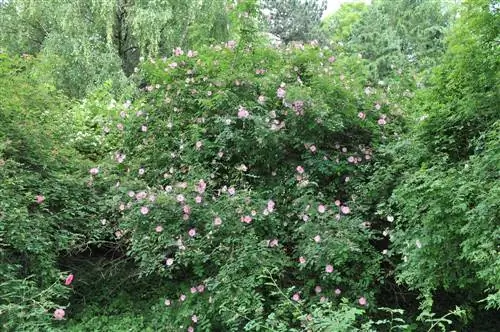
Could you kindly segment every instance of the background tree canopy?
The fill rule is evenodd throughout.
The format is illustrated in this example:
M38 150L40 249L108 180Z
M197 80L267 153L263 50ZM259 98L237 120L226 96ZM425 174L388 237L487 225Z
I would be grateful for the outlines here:
M0 323L1 331L417 331L496 331L500 323L498 203L500 199L499 80L499 7L497 1L374 0L371 4L347 3L321 21L325 1L128 0L48 1L0 0ZM281 38L279 46L271 35Z

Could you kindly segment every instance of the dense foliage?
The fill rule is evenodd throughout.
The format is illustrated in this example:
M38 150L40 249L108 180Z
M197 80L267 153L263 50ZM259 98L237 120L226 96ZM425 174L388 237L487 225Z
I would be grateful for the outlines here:
M500 151L499 134L499 15L496 1L469 0L458 6L432 0L379 0L368 6L350 3L318 25L321 11L309 2L287 2L296 6L309 6L314 13L302 16L310 28L297 32L298 20L282 25L284 46L271 46L259 29L269 23L260 10L270 2L242 1L26 1L0 1L0 24L16 33L0 33L0 164L0 328L6 331L394 331L495 331L498 322L500 273L498 216ZM298 42L322 35L319 41Z

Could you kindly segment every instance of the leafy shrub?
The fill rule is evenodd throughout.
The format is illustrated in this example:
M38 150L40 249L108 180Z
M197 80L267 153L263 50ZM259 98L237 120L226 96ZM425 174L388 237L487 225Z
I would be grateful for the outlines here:
M379 275L379 255L369 243L373 236L363 216L357 212L356 197L350 183L365 177L373 153L372 146L386 130L384 125L392 120L378 107L373 109L377 99L374 88L364 88L361 74L354 80L356 58L335 59L329 49L298 45L284 51L230 42L198 52L175 50L173 57L144 63L141 69L146 85L143 92L135 101L116 106L117 117L109 135L121 135L122 143L111 157L114 161L104 160L95 184L103 177L119 178L119 182L113 191L115 222L107 225L136 262L142 276L157 275L174 281L178 286L169 290L164 299L169 307L161 321L176 326L192 324L191 317L196 314L197 325L203 329L237 330L266 325L270 320L287 329L300 327L302 318L286 308L298 307L305 311L319 301L340 305L340 292L354 306L367 306L374 298L373 285ZM276 294L276 289L287 289L281 294Z

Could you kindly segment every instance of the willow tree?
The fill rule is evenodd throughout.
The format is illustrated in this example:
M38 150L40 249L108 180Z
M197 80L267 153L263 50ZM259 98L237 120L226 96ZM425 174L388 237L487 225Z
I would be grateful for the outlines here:
M0 47L16 53L41 53L47 66L45 71L57 86L73 96L80 97L96 86L107 80L112 80L118 88L126 85L126 77L132 73L140 57L155 57L159 55L167 55L176 47L195 47L201 44L216 41L227 40L229 23L225 0L48 0L44 1L28 0L11 0L0 3Z

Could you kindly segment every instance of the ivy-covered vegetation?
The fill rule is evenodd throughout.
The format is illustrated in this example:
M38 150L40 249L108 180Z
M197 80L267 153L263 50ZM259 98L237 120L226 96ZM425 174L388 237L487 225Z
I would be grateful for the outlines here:
M344 4L339 11L318 21L324 1L136 1L114 0L84 1L43 1L11 0L0 3L0 331L496 331L499 322L500 297L499 220L500 183L499 100L499 6L495 0L470 0L460 3L430 0L375 0L370 4Z

